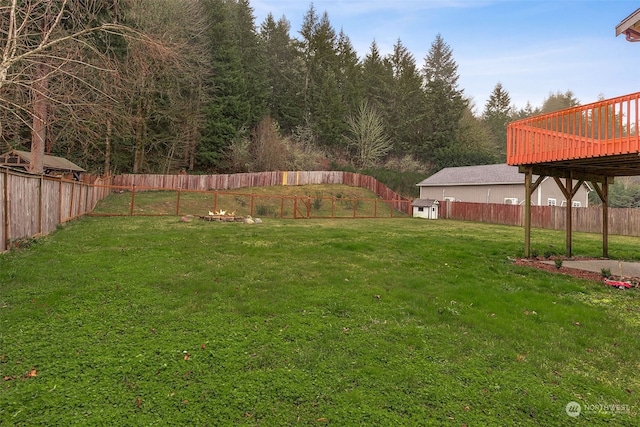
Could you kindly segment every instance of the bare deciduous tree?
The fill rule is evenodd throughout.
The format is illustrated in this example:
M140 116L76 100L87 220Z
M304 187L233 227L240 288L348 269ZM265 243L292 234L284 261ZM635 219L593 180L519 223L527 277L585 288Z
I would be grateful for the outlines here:
M104 110L106 105L118 101L114 96L115 90L123 81L118 77L117 68L109 52L110 46L100 42L97 34L118 34L145 44L149 53L163 51L163 46L131 28L117 23L118 0L53 1L47 0L12 1L8 4L0 6L0 119L0 131L8 130L0 134L6 145L11 147L23 144L25 127L30 131L32 156L30 170L35 173L43 173L43 158L46 147L50 150L51 140L50 129L57 123L66 132L66 138L80 130L86 133L84 138L102 133L89 118Z
M355 114L347 118L347 122L350 134L347 138L349 145L355 149L355 162L357 167L364 168L373 166L383 158L391 150L392 145L389 139L385 134L384 126L381 116L366 102L362 102L358 108Z

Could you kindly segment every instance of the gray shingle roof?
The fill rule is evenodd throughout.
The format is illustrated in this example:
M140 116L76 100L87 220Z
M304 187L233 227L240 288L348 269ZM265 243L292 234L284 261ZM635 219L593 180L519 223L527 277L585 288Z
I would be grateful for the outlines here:
M518 173L518 167L505 164L496 164L492 165L483 165L445 168L417 184L417 186L467 185L506 184L524 184L524 174Z
M440 204L439 203L439 202L435 200L431 199L416 199L412 202L412 206L417 207L429 207Z
M64 158L55 156L48 155L44 155L43 160L43 165L45 169L51 169L55 170L66 171L85 172L85 169ZM14 153L26 161L30 163L31 161L31 153L27 151L13 150L11 152L6 154Z

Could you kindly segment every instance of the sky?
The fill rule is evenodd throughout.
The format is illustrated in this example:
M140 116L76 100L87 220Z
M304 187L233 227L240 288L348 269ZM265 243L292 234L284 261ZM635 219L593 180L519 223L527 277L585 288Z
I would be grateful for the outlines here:
M610 98L640 91L640 43L627 42L623 35L616 37L614 27L640 7L640 1L624 0L530 0L314 0L250 0L258 27L270 12L276 20L284 16L291 24L291 36L297 38L305 15L312 3L319 17L326 11L336 34L342 29L349 38L361 59L368 53L374 39L383 55L390 53L398 39L413 54L418 67L422 67L431 46L438 33L451 49L459 74L458 86L473 103L475 112L481 114L492 91L499 82L509 94L513 105L520 110L530 103L533 108L540 107L550 94L570 90L582 105L594 102L601 97Z

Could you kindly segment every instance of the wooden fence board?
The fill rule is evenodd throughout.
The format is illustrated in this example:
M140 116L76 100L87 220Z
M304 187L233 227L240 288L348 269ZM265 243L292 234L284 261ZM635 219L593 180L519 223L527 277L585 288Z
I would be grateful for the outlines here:
M493 223L507 225L524 226L524 207L520 205L489 204L442 201L440 205L439 217L445 219L449 219ZM609 234L614 235L640 236L640 208L609 208ZM566 222L566 207L540 206L531 206L531 213L532 227L537 228L564 230ZM592 233L602 233L602 208L597 206L582 208L572 208L572 219L573 231Z
M410 215L411 211L411 200L405 198L394 192L389 188L372 177L355 173L339 171L272 171L266 172L231 174L207 175L159 175L125 174L114 177L113 185L124 189L134 187L139 188L177 190L177 189L201 191L218 190L231 190L246 187L256 187L282 185L292 186L299 185L324 184L342 184L361 187L372 191L384 200L393 200L395 208Z
M47 234L55 230L58 224L88 213L93 209L99 200L109 195L111 190L107 184L111 179L103 180L87 175L87 182L67 181L55 178L45 177L0 168L0 252L5 251L11 247L11 242L21 239Z
M6 215L6 207L8 202L7 197L8 195L7 190L7 175L6 170L0 168L0 236L0 253L6 251L6 233L8 225L8 218Z

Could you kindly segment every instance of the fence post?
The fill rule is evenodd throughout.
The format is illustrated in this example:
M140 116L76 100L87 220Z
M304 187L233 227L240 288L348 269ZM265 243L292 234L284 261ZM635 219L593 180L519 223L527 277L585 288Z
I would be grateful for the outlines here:
M0 246L0 251L7 250L10 239L9 235L10 231L9 223L10 225L9 206L10 206L9 199L8 182L10 174L9 175L5 169L4 172L4 183L3 187L4 197L3 199L4 203L3 209L4 215L4 225L3 223L4 231L4 240Z
M131 190L132 196L131 194L130 211L130 216L133 216L134 212L135 194L135 189L136 185L134 184L132 184Z
M38 229L38 234L42 235L43 227L43 196L44 198L43 191L43 176L41 175L38 182L39 184L38 193L39 191L38 200L38 214L39 218Z
M297 195L294 195L294 201L293 214L293 218L296 219L297 219Z
M178 187L177 192L176 212L176 216L179 216L180 214L180 203L181 191L181 187Z
M71 187L71 196L70 200L69 217L66 219L73 218L74 205L75 193L75 186L72 182Z
M280 216L280 219L283 219L284 215L284 196L281 196Z

